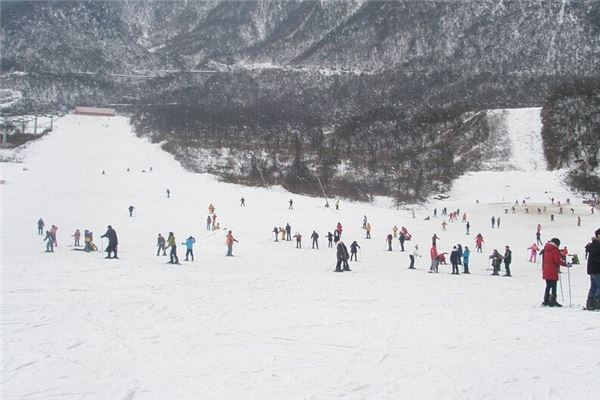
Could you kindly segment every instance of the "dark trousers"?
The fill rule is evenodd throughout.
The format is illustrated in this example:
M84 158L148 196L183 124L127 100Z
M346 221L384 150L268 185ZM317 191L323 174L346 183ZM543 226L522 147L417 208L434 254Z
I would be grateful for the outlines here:
M316 239L313 239L312 243L312 247L314 250L315 246L318 250L319 246L318 248L318 243Z
M106 249L107 255L106 259L107 258L117 258L117 250L116 245L112 244L109 243L109 244ZM112 256L110 255L114 253L114 255Z
M545 296L543 297L548 298L551 296L555 298L557 295L557 281L553 280L546 280Z
M590 277L590 288L588 294L588 299L592 299L595 297L600 297L600 274L591 274Z
M158 245L157 254L155 255L159 256L162 249L163 255L166 255L166 250L164 245Z
M286 239L287 241L291 241L291 232L287 232L286 230Z
M185 260L188 261L188 257L191 257L191 261L194 261L193 249L187 249L185 257Z
M43 227L38 227L38 234L42 235L43 233Z
M388 241L388 251L392 251L392 245L391 241Z
M340 271L342 268L342 265L344 270L349 270L349 266L347 261L345 260L341 260L341 259L337 261L336 267L336 271Z
M505 262L505 275L507 276L511 276L510 267L510 262L508 263Z
M357 260L357 252L351 252L350 259L350 261L352 261L353 257L356 262Z
M296 248L301 248L301 241L297 240L296 243Z
M328 247L333 247L333 241L332 240L328 240Z
M413 255L409 255L410 263L409 269L415 269L414 267L415 259Z
M470 273L469 270L468 262L464 262L463 265L464 269L463 273L468 274Z
M452 274L459 274L459 271L457 262L452 262Z
M170 257L170 263L179 263L179 262L176 251L176 246L171 246Z
M401 249L399 250L402 252L404 252L405 251L404 246L404 241L399 241Z

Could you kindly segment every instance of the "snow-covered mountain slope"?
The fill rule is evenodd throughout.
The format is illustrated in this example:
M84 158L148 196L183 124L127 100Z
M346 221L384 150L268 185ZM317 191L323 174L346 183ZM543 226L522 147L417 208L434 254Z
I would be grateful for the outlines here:
M452 198L470 198L474 197L478 200L493 203L500 202L509 203L518 200L522 205L522 200L541 203L548 202L551 198L560 199L570 198L572 195L567 187L561 183L564 181L564 171L548 171L542 147L540 108L523 108L521 109L507 109L489 110L487 113L490 126L490 137L482 146L486 160L481 171L470 172L454 182L451 194ZM538 210L536 206L532 211Z
M555 180L535 184L534 190L518 177L496 194L507 176L487 171L487 182L460 179L451 198L411 212L377 205L341 201L341 209L324 208L322 199L297 196L278 189L249 188L217 182L212 176L188 173L158 147L134 136L125 117L107 119L69 115L59 120L55 131L29 146L22 154L23 163L2 163L1 297L2 360L0 390L2 399L192 399L257 398L364 399L435 398L493 399L586 398L600 393L595 346L600 329L599 314L581 311L589 281L583 265L575 266L569 274L574 308L540 308L543 287L539 265L526 262L526 247L533 243L536 223L541 223L544 240L556 236L583 259L583 247L600 221L575 195L569 194L575 214L566 209L563 215L542 196L546 190L563 203L567 195ZM437 232L441 251L448 252L456 242L471 247L477 231L485 236L484 254L472 253L471 275L450 276L449 267L441 266L439 274L427 274L430 237ZM101 254L71 251L71 235L76 228L93 230L97 242L109 223L119 234L120 260L105 260ZM156 234L173 231L179 243L192 234L197 240L195 261L173 266L155 252ZM361 246L359 261L351 263L352 272L332 273L336 250L328 249L324 237L339 221L344 225L343 240L348 244L357 239ZM406 246L421 245L416 271L408 271L408 253L385 251L385 237L394 225L406 226L415 237ZM487 257L493 248L503 249L506 244L513 248L513 278L490 277ZM239 242L234 248L234 257L225 257L224 232L204 231L208 203L214 204L221 226L231 229ZM462 223L449 223L447 231L441 231L441 218L423 219L445 206L466 212L472 227L468 237ZM35 227L38 217L59 227L56 253L47 254ZM295 249L293 242L273 242L272 228L288 223L303 235L303 249ZM548 207L548 214L524 213L523 205L507 215L503 210L525 196ZM373 239L365 240L361 227L364 214L373 225ZM309 236L314 228L321 236L319 250L310 249ZM490 216L501 217L501 229L490 229ZM563 274L564 303L569 304L567 273ZM128 217L127 206L136 206L133 217ZM288 199L294 198L294 210L288 210ZM556 221L550 224L549 213L556 213ZM243 195L247 207L239 207Z

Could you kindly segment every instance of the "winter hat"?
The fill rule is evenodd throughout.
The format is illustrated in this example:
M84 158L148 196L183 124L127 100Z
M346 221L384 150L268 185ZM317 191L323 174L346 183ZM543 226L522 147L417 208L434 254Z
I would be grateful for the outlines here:
M595 236L598 237L600 234L600 229L597 229L595 232Z
M560 241L558 238L553 238L549 241L553 243L557 246L558 247L559 247L561 242Z

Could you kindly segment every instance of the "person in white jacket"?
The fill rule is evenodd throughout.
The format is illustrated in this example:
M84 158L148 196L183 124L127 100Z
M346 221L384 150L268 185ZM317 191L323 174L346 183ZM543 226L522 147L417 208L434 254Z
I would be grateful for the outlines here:
M415 245L413 249L409 255L410 260L410 264L409 269L417 269L414 267L415 261L415 260L417 257L421 257L418 246L418 245L419 244Z

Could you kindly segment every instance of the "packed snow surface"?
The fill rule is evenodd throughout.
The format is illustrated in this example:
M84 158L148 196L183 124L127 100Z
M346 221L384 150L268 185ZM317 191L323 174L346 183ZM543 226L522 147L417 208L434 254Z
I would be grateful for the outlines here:
M250 188L218 182L214 177L189 173L158 146L134 136L127 119L67 115L58 121L54 132L31 144L21 154L22 163L2 163L1 296L2 355L0 397L4 400L29 399L475 399L600 399L600 314L581 310L590 283L583 264L563 273L564 308L541 308L543 289L539 263L527 263L527 248L534 241L536 224L541 223L543 240L556 236L583 259L583 247L600 224L598 215L560 185L559 175L545 171L481 172L459 179L449 199L415 208L415 220L410 212L375 204L341 201L339 210L323 207L323 199L292 195L281 189ZM450 275L450 267L441 265L439 274L428 274L430 236L438 233L440 252L449 252L457 242L474 249L474 237L479 231L485 236L484 253L471 253L471 275ZM71 236L76 228L93 230L96 244L106 246L99 237L110 223L119 235L119 260L105 260L102 253L73 251ZM334 273L335 250L328 248L325 236L341 221L346 245L357 239L361 247L358 262L351 262L352 272ZM191 234L197 239L194 262L184 262L184 246L177 247L181 265L166 264L167 257L156 255L156 236L173 231L179 244ZM385 250L385 238L394 225L407 227L414 237L405 247L421 246L416 270L408 270L408 253ZM487 257L495 247L503 252L505 244L513 248L512 278L490 276ZM222 228L230 229L239 241L234 248L234 257L225 257L225 231L205 231L208 203L214 204ZM54 253L46 253L35 223L39 218L58 227L58 246ZM288 223L304 236L301 250L290 241L274 242L273 227ZM442 207L467 213L472 235L466 235L462 222L451 223L442 231ZM572 202L561 216L548 198ZM373 224L372 240L364 240L363 215ZM309 248L312 229L320 233L319 250ZM490 217L501 217L500 229L491 229ZM516 199L527 202L506 214ZM424 220L437 207L438 218ZM537 215L536 209L545 205L548 213ZM288 199L294 199L294 210L288 210ZM569 307L569 277L573 307ZM240 207L240 197L246 198L246 207ZM126 210L134 205L133 218Z

